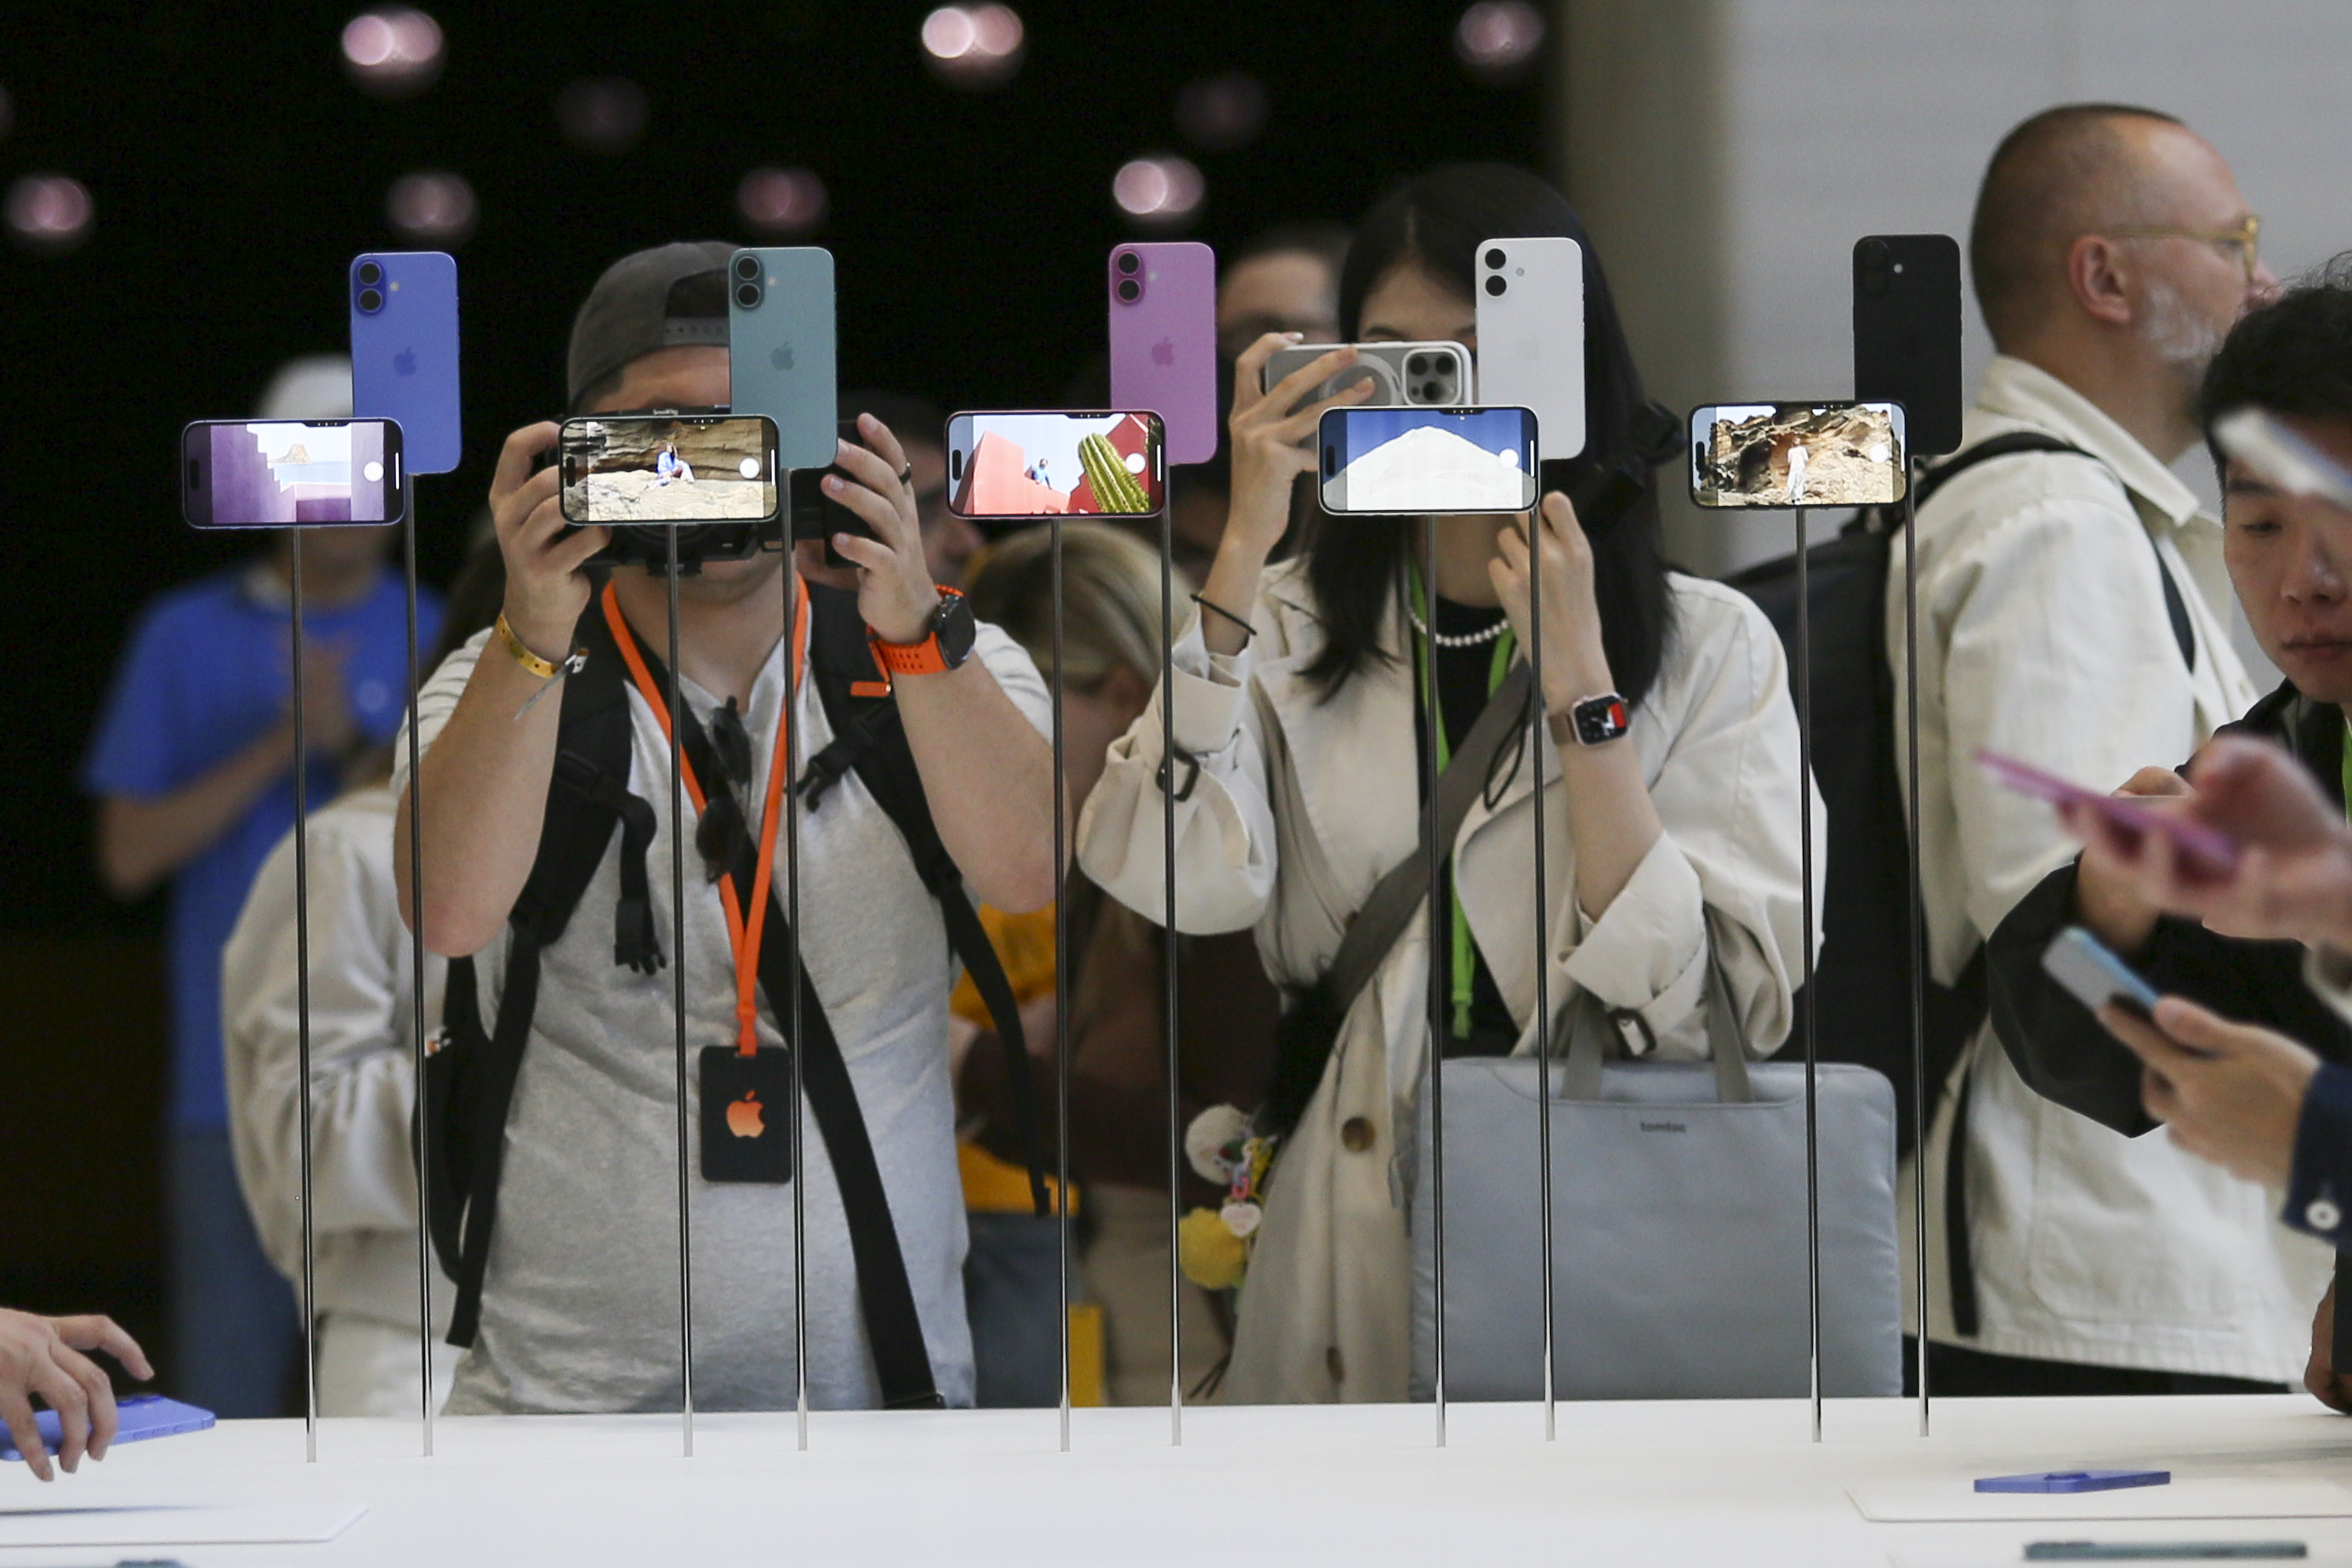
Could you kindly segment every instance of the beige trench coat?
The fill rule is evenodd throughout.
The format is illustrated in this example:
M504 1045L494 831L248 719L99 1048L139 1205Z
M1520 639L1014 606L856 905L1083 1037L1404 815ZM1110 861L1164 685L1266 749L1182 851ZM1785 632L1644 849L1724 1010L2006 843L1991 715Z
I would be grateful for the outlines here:
M1750 1049L1766 1055L1787 1037L1801 952L1799 736L1780 641L1751 601L1717 583L1671 577L1675 629L1659 680L1635 711L1632 735L1665 833L1601 919L1588 919L1573 900L1574 860L1555 748L1541 747L1551 933L1549 999L1556 1015L1580 991L1643 1020L1622 1030L1629 1048L1685 1058L1704 1056L1706 953L1720 955ZM1239 657L1210 657L1195 626L1175 649L1175 742L1201 771L1176 810L1177 927L1194 933L1254 928L1272 978L1301 988L1328 966L1346 924L1383 872L1410 854L1419 836L1412 672L1402 657L1360 673L1328 703L1300 677L1323 640L1304 576L1294 563L1269 571L1253 616L1259 636ZM1425 910L1352 1006L1318 1092L1279 1153L1244 1289L1223 1398L1234 1403L1401 1400L1408 1392L1412 1274L1405 1223L1414 1173L1411 1138L1427 1049ZM1533 772L1523 758L1496 802L1475 804L1456 842L1458 889L1468 922L1529 1051L1535 1040ZM1079 821L1080 864L1110 894L1155 921L1163 919L1160 692L1111 753ZM1400 615L1382 636L1391 650L1406 647Z

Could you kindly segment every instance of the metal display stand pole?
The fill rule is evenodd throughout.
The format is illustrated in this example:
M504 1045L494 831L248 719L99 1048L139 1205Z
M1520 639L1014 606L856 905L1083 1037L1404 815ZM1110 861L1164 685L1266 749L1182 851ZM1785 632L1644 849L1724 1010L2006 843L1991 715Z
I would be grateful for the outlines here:
M427 1157L424 1110L428 1041L425 994L426 962L421 919L410 920L412 1063L418 1112L412 1120L413 1152L417 1184L417 1240L420 1405L423 1458L435 1453L434 1350L431 1284L434 1264L429 1236ZM408 766L409 884L415 898L422 898L423 878L419 718L420 659L415 519L413 495L404 510L403 528L406 629L406 745Z
M1550 1128L1551 1016L1549 981L1549 898L1544 766L1549 739L1543 682L1541 544L1543 523L1540 509L1529 518L1529 660L1533 675L1529 715L1536 902L1535 910L1538 1086L1542 1334L1541 1370L1545 1442L1556 1440L1554 1195ZM1431 626L1436 626L1433 603Z
M1425 1090L1430 1110L1428 1179L1431 1183L1433 1271L1433 1382L1434 1446L1443 1448L1447 1445L1446 1292L1443 1170L1444 1139L1442 1079L1444 1036L1444 963L1446 948L1440 936L1445 864L1451 847L1439 842L1437 743L1442 719L1436 682L1436 600L1437 518L1433 514L1424 519L1427 671L1423 696L1424 721L1423 740L1426 833L1431 847L1427 906L1429 1063Z
M810 1409L806 1304L807 1279L803 1156L807 1128L803 1071L803 967L797 957L801 922L800 825L797 785L800 780L799 690L793 674L803 636L799 617L800 590L797 563L788 528L782 547L783 560L784 640L782 664L785 689L780 722L785 727L785 786L781 796L786 847L786 923L797 949L788 982L787 1014L791 1035L786 1042L791 1074L793 1128L791 1148L793 1268L793 1322L796 1389L796 1450L808 1450Z
M307 834L308 784L302 530L298 526L290 531L290 673L294 752L294 834L298 1015L298 1070L299 1075L300 1300L304 1366L306 1460L318 1462L318 1408L315 1279L315 1231Z
M1801 886L1803 989L1807 1000L1802 1017L1804 1058L1808 1264L1809 1372L1811 1438L1817 1444L1822 1440L1822 1326L1817 1078L1817 1023L1819 998L1813 988L1815 974L1812 809L1813 790L1811 623L1809 600L1807 508L1795 507L1798 693L1801 789L1800 805Z
M1916 500L1906 475L1904 501L1906 795L1910 974L1909 990L1914 1083L1914 1246L1917 1306L1916 1367L1920 1436L1929 1436L1930 1415L1927 1327L1928 1314L1927 1104L1924 994L1926 956L1920 826L1916 531Z
M1162 667L1160 694L1163 745L1161 764L1163 877L1163 1050L1166 1070L1169 1195L1169 1290L1171 1445L1182 1444L1181 1297L1183 1283L1180 1259L1182 1141L1178 1090L1179 959L1177 936L1174 810L1178 798L1173 718L1173 646L1175 635L1172 514L1163 501L1160 515Z
M680 764L684 712L679 666L679 571L677 528L667 528L667 688L671 824L672 955L680 1301L678 1332L682 1380L681 1432L684 1458L694 1456L692 1340L692 1241L688 1146L688 1067L683 840L688 833Z
M1060 1364L1059 1427L1060 1452L1070 1452L1072 1394L1070 1168L1069 1163L1070 1073L1069 1017L1071 989L1068 903L1067 807L1065 763L1065 727L1063 530L1060 516L1049 519L1052 674L1050 685L1055 895L1054 922L1055 1009L1056 1175L1055 1211L1057 1239Z

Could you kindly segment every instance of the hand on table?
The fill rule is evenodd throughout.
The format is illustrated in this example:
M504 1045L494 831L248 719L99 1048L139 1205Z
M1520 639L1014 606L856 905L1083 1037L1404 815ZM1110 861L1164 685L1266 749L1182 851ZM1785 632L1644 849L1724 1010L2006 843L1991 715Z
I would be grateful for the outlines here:
M117 1430L117 1413L110 1382L106 1373L84 1352L103 1350L142 1382L153 1377L153 1371L136 1342L109 1319L99 1314L52 1318L0 1309L0 1421L37 1479L53 1479L52 1463L37 1426L31 1399L36 1394L58 1414L62 1431L58 1457L66 1472L75 1472L84 1453L101 1460Z

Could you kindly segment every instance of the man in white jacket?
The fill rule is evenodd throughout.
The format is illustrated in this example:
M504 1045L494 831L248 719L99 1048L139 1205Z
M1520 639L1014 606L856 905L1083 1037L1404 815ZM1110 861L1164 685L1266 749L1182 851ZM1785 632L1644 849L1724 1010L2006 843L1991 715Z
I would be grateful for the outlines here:
M2010 132L1987 168L1969 238L1976 289L1997 350L1967 424L1963 449L2012 432L2035 432L2075 449L2005 455L1954 478L1917 516L1919 805L1931 973L1953 984L2011 906L2073 850L2047 806L2001 790L1972 760L1986 747L2095 787L2114 787L2148 763L2187 755L2256 696L2229 641L2220 530L2168 466L2198 440L2192 399L2204 366L2235 317L2276 283L2255 256L2255 225L2221 154L2176 120L2151 110L2076 104L2043 111ZM2157 1140L2130 1141L2032 1094L1981 1026L1949 1079L1927 1141L1930 1385L1949 1394L2169 1392L2285 1383L2302 1367L2304 1317L2325 1279L2281 1253L2265 1197ZM1904 691L1904 570L1891 573L1886 621L1897 693Z

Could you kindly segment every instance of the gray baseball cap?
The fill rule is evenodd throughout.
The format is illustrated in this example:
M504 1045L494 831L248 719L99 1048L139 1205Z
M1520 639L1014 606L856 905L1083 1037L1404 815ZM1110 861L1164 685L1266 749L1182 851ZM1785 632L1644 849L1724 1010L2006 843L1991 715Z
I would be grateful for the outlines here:
M680 281L698 274L725 270L737 246L723 241L676 242L635 252L613 264L598 279L575 316L567 355L567 405L574 407L589 389L637 358L668 346L728 344L729 317L676 316L669 313L672 290Z

